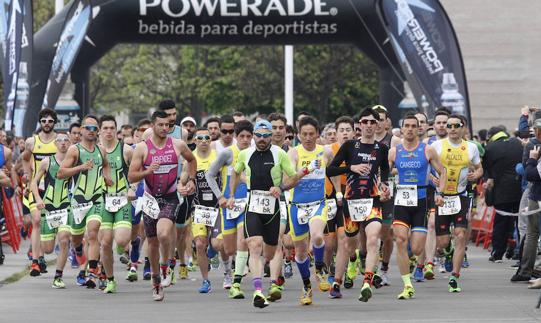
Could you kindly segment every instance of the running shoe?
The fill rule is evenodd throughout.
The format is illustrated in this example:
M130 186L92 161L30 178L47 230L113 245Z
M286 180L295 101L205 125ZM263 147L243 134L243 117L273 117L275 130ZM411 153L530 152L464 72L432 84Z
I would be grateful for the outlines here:
M229 290L229 298L234 299L243 299L245 298L244 294L240 288L240 284L235 282Z
M128 280L130 282L134 282L138 280L137 269L135 267L131 267L128 273L126 280Z
M304 287L301 294L300 301L301 305L311 305L312 303L312 290L313 289Z
M92 289L96 287L97 286L96 282L97 278L95 274L90 272L86 278L86 280L84 286L85 286L89 289Z
M41 275L40 271L40 267L38 263L32 263L31 265L30 276L35 277L39 276Z
M430 263L426 265L424 269L424 278L428 280L433 280L435 276L433 269L434 266Z
M74 249L70 249L70 254L69 258L71 266L71 268L75 269L79 268L79 264L76 257Z
M316 280L318 283L319 290L323 292L327 292L329 291L331 286L329 282L328 281L328 274L327 274L323 271L317 271L316 269Z
M456 276L451 276L449 279L448 288L449 286L449 292L452 293L457 293L461 292L461 288L459 287L458 286L458 278L454 277Z
M364 302L368 302L368 301L372 296L372 290L370 286L367 282L365 282L362 287L360 296L359 296L358 300Z
M350 278L348 274L346 273L344 281L344 287L347 289L351 289L353 287L354 283L354 281Z
M151 278L151 272L150 263L145 261L143 272L143 280L150 280Z
M117 285L117 284L116 280L108 280L107 283L105 290L104 288L104 293L109 294L116 293Z
M413 256L409 258L409 268L410 274L414 274L413 273L416 267L417 261L415 256Z
M208 279L204 279L206 280L203 280L202 285L199 289L198 292L201 293L210 293L212 289L211 288L211 283Z
M449 255L445 257L444 267L445 267L446 272L452 272L453 268L452 255Z
M342 298L342 295L340 290L340 286L337 282L333 283L331 289L330 288L329 298L333 299Z
M121 254L119 258L120 262L125 265L129 264L130 262L130 258L128 253L126 252L122 254Z
M180 265L179 268L179 279L184 280L188 279L188 269L186 265Z
M282 296L283 286L278 285L274 283L273 282L269 290L268 300L272 302L274 302L281 299Z
M98 289L103 290L101 291L105 290L108 284L108 283L107 279L105 275L100 275L97 282L98 282Z
M258 291L256 290L253 295L253 303L254 307L263 308L267 307L269 304L269 303L261 291Z
M171 268L170 266L168 273L168 274L172 275L170 277L171 281L171 285L175 285L177 281L177 277L175 275L174 268Z
M164 292L163 288L160 283L156 284L153 284L153 300L156 301L162 301L164 298Z
M285 261L284 266L284 277L287 279L291 278L293 275L293 270L291 261Z
M390 286L390 278L388 272L389 271L382 271L381 273L382 285L385 286Z
M424 281L424 277L423 268L417 266L414 272L413 277L416 282L420 282Z
M372 280L372 285L377 289L381 288L383 286L383 282L381 276L377 275L379 274L374 274Z
M165 267L161 268L162 275L161 280L162 278L161 283L162 287L166 288L170 286L171 286L171 276L172 278L171 269L168 267Z
M270 263L268 262L267 261L264 265L264 277L266 278L270 277Z
M224 273L223 286L224 289L230 289L232 287L233 279L231 275L231 273Z
M40 273L48 273L47 269L47 265L45 261L38 263L39 267Z
M447 272L445 266L445 261L443 258L439 260L439 269L440 273L445 273Z
M413 286L405 286L402 292L396 297L400 300L402 300L414 298L415 292Z
M79 273L76 278L76 284L79 286L84 286L86 282L86 278L84 274L83 273Z
M52 287L54 289L64 289L66 287L64 282L62 278L63 277L58 277L53 280Z
M468 259L467 254L465 253L463 262L462 264L462 268L469 268L470 265Z

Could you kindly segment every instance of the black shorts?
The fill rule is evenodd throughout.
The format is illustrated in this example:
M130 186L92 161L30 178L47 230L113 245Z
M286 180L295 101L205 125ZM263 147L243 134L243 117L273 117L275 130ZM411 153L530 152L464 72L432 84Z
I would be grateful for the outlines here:
M193 202L195 197L195 194L194 194L184 197L184 203L183 203L179 206L178 211L176 215L176 224L177 228L182 228L187 225L186 224L187 220L190 218L192 211Z
M327 220L327 224L324 230L324 234L335 233L337 232L339 228L343 228L344 226L344 220L343 207L341 206L337 206L337 210L336 214L334 218L330 220Z
M461 209L457 214L451 215L438 215L439 208L436 209L435 227L437 236L448 235L450 234L450 227L453 223L455 228L468 228L468 221L467 217L470 207L471 199L466 196L460 196Z
M143 215L144 227L145 233L147 237L157 237L157 224L159 220L163 219L167 219L174 223L176 215L178 211L179 202L176 193L165 196L161 197L156 197L160 210L160 212L157 219L154 219L145 214Z
M389 225L392 223L393 219L394 203L392 199L390 201L382 202L382 223L385 224Z
M435 196L436 188L429 184L426 190L427 198L427 205L428 211L434 210L436 209L435 200Z
M428 219L427 198L422 199L418 200L418 205L415 207L397 206L396 204L394 207L394 216L393 225L401 225L410 228L412 232L422 232L427 233L427 223Z
M245 216L244 227L244 234L245 238L257 236L262 236L266 245L277 246L280 232L280 207L278 201L276 201L274 213L272 214L260 214L247 211ZM249 200L247 205L251 205Z

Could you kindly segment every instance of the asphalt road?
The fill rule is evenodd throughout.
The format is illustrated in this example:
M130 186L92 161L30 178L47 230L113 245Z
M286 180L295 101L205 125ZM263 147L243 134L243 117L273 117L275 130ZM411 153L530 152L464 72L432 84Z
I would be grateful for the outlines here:
M64 290L53 290L51 285L54 268L50 268L49 273L35 278L27 276L17 282L0 286L0 322L139 322L446 322L541 322L541 312L534 309L540 290L527 290L525 283L515 284L508 282L513 272L509 267L512 261L507 261L502 264L495 264L487 262L488 252L471 246L468 254L472 266L464 271L460 281L463 291L459 294L447 293L447 274L438 274L435 280L415 284L417 298L401 302L395 298L403 287L396 267L391 263L391 286L378 289L369 303L362 303L357 300L360 284L360 277L356 280L354 288L349 290L343 289L344 299L332 300L319 291L314 293L314 305L303 307L298 302L301 286L298 272L287 282L282 300L264 309L253 308L250 297L244 300L230 300L222 288L221 271L211 270L213 289L210 294L199 294L197 290L201 282L199 272L191 272L189 280L179 281L176 285L166 289L164 302L152 302L150 282L140 280L132 284L126 281L124 267L118 263L116 268L119 281L118 293L105 295L98 290L90 290L75 285L76 270L66 269L65 280L68 287ZM243 289L249 297L252 292L251 279L247 278L243 283ZM263 283L268 287L268 279Z

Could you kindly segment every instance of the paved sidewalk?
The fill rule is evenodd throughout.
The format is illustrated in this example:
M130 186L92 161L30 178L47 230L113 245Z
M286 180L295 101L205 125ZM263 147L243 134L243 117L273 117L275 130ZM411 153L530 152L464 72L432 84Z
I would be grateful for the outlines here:
M6 244L3 244L3 249L5 256L4 264L0 266L0 282L3 282L10 277L15 274L19 273L25 269L31 263L28 259L26 254L28 249L30 245L30 240L29 238L25 240L21 240L20 250L15 255L13 252L12 247ZM52 255L46 256L46 259L49 260L56 258L56 255Z

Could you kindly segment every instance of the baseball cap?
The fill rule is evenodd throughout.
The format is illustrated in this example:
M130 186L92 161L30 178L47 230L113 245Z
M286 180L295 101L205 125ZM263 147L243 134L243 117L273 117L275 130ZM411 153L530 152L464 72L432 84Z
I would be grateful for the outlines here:
M264 119L257 122L254 128L254 131L256 131L260 129L264 129L272 131L272 127L271 123L267 120L264 120Z
M183 124L186 122L191 122L196 126L197 124L194 118L189 116L188 116L184 118L183 118L180 124L182 125Z

